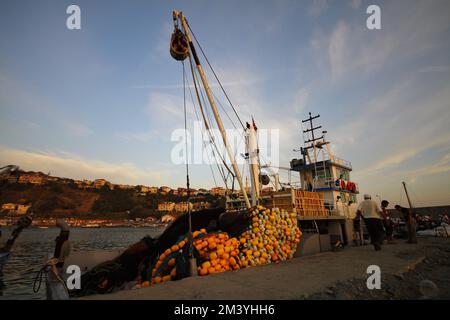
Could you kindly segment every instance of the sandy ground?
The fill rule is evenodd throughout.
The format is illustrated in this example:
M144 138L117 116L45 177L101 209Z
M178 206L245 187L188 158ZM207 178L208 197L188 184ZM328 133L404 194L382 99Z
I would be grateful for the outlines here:
M418 299L423 298L450 299L450 239L434 238L419 238L419 245L406 244L403 240L397 240L396 244L383 246L382 251L375 252L372 246L354 247L344 248L337 252L328 252L306 257L296 258L291 261L201 277L188 278L178 281L163 283L147 288L119 292L107 295L88 296L87 299L170 299L174 300L191 299L346 299ZM368 265L378 265L381 269L381 290L368 290L366 284Z

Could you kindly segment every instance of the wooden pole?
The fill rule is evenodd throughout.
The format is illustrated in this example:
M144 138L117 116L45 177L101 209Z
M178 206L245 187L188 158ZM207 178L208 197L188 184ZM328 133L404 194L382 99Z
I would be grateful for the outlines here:
M406 195L409 206L408 226L408 243L417 243L416 230L416 221L413 215L412 209L413 209L411 201L406 187L406 183L402 182Z
M229 144L224 127L219 114L210 88L208 83L202 66L199 61L198 57L193 46L186 20L186 19L182 13L178 13L180 19L186 36L190 46L192 54L194 55L194 59L208 98L210 104L217 124L222 136L222 139L227 151L229 157L232 164L233 170L239 183L244 199L247 208L250 209L251 205L245 189L239 169L234 158L233 152ZM174 14L177 14L175 11Z

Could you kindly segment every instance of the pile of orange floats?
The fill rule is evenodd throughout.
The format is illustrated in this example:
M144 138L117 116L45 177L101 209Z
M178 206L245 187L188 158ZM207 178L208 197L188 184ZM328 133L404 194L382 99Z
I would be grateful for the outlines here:
M277 209L267 209L261 206L257 206L252 210L250 227L237 238L230 238L228 234L224 232L207 233L205 229L193 232L193 243L200 256L200 263L197 270L200 276L228 271L287 260L293 258L302 234L298 227L296 214ZM152 271L152 284L176 280L176 257L187 242L186 237L161 254Z
M218 233L213 233L202 236L194 237L194 245L200 255L201 260L201 264L198 268L199 275L204 276L210 274L233 270L237 270L240 268L238 259L239 253L239 240L236 238L229 238L228 234L224 232L216 232Z
M295 253L302 234L298 226L296 213L290 213L284 210L275 209L267 209L261 206L257 206L252 212L251 221L251 225L248 230L242 233L240 237L241 250L239 255L241 267L261 265L291 259Z

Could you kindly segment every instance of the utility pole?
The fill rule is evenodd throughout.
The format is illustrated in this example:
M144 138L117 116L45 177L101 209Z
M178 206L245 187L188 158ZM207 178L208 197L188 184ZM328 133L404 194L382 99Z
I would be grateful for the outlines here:
M408 226L408 243L417 243L416 230L416 221L413 215L412 209L413 209L411 201L406 187L406 183L402 182L406 195L409 206Z
M201 79L215 119L222 136L222 139L227 151L229 157L232 164L233 170L235 174L241 189L246 206L249 210L251 207L251 205L243 183L240 171L234 158L233 152L229 144L225 129L217 109L213 96L204 72L202 65L201 65L194 46L191 39L188 25L185 16L181 12L173 11L174 17L178 17L181 21L182 26L192 54L198 71Z

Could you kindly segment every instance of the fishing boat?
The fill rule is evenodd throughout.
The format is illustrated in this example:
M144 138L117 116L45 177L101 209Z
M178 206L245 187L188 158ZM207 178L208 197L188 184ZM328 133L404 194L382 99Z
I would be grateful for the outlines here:
M189 95L198 99L193 105L198 108L197 117L203 120L209 140L217 152L221 149L211 132L213 124L219 130L226 156L218 155L221 170L230 174L222 176L227 190L231 177L233 187L236 179L240 191L227 194L226 208L219 208L191 211L190 206L187 212L168 225L162 234L156 238L147 237L121 252L111 252L99 251L68 254L61 249L68 241L68 231L63 229L53 256L57 259L45 265L47 294L47 299L61 299L74 298L92 293L107 293L132 287L133 281L142 274L141 268L143 260L154 266L160 257L164 256L170 248L176 247L175 251L182 262L182 274L177 274L177 278L197 275L197 267L194 252L193 230L208 230L208 232L224 232L231 237L239 236L251 226L251 214L258 214L260 204L271 205L261 192L261 181L265 184L270 183L270 176L262 173L259 159L257 141L257 130L255 122L243 124L236 111L187 21L186 17L180 11L173 11L174 30L170 45L170 54L176 60L182 62L183 82L184 91L194 88L196 92ZM242 126L246 142L246 156L252 188L248 193L235 158L236 154L231 147L215 101L217 97L213 94L197 52L201 52ZM82 276L82 289L68 291L64 283L64 270L69 264L81 266ZM286 188L280 188L269 195L272 200L272 207L279 206L277 200L282 193L286 194ZM315 208L325 215L330 213L324 207L324 201L318 201ZM188 81L184 60L189 60L190 71L193 87ZM186 183L189 199L189 165L186 163ZM180 239L186 235L183 245L186 250L177 250ZM290 198L286 209L292 211L295 199ZM207 117L206 100L214 117ZM185 99L184 104L185 126L186 131L186 103ZM292 216L283 211L283 220ZM231 165L225 162L227 156ZM295 220L295 228L299 229ZM316 194L313 189L309 192Z

